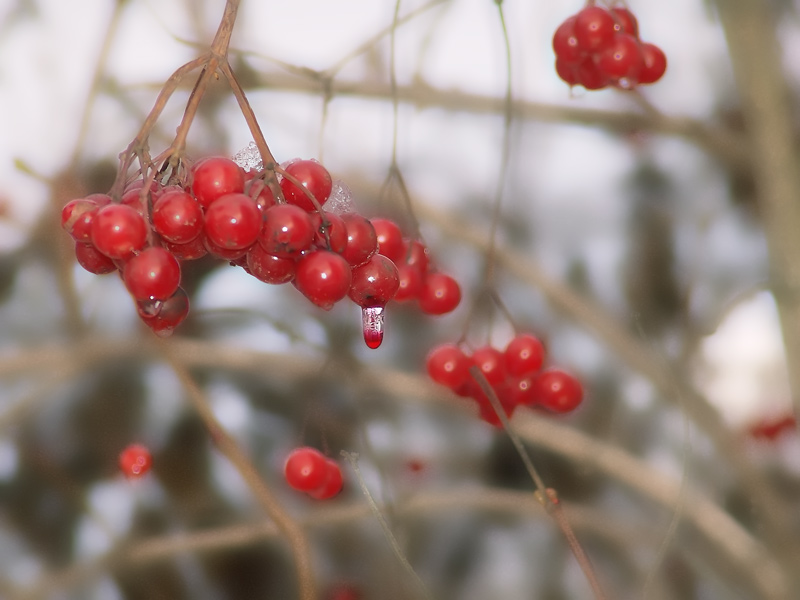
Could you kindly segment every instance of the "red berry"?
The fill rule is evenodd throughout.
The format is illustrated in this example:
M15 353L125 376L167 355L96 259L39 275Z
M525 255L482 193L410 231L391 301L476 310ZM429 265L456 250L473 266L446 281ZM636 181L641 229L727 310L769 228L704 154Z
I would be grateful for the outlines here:
M638 39L638 21L631 11L622 7L610 8L610 12L615 22L614 29L616 33L624 33L632 36Z
M208 253L218 258L231 262L235 261L245 256L249 248L238 248L240 249L226 248L222 247L210 240L207 235L203 234L201 238Z
M325 457L316 449L309 447L300 447L292 451L287 458L284 469L285 478L290 487L299 491L308 492L318 489L325 483L330 471Z
M428 248L419 240L405 240L405 253L404 262L410 266L415 267L423 276L427 273L430 265L429 252Z
M585 51L580 48L575 32L575 25L576 17L572 16L567 19L557 28L552 41L552 46L557 58L564 63L573 65L579 63L585 55Z
M614 37L612 44L604 49L596 58L596 69L610 80L620 82L624 88L633 88L638 82L644 63L639 42L632 36L625 34L619 34Z
M426 370L433 381L454 390L460 387L470 378L469 369L473 362L458 346L451 344L446 344L435 347L428 355L426 361Z
M96 202L87 198L80 198L69 201L63 208L61 214L61 226L66 231L77 241L82 242L91 242L91 224L94 216L100 208Z
M146 474L150 469L152 465L152 457L148 449L144 446L140 444L130 444L120 453L118 461L120 470L128 478L137 478Z
M375 230L371 222L364 217L355 213L347 213L342 216L347 232L347 242L346 247L342 255L348 263L354 267L365 263L377 250L378 242Z
M326 211L321 211L327 223L327 227L323 227L323 218L318 212L307 213L311 220L315 232L314 239L314 244L317 248L330 250L341 255L346 250L348 241L347 227L343 219L337 215Z
M281 257L267 253L260 244L255 244L248 251L246 257L246 264L250 274L260 280L270 284L283 284L291 281L295 278L296 263L295 259L289 258Z
M510 376L523 376L538 371L541 367L544 359L545 353L544 347L539 339L532 335L528 334L519 334L509 342L504 352L505 366Z
M188 193L183 191L170 191L162 194L153 204L152 223L155 230L162 238L172 243L183 244L187 243L199 236L203 229L203 212L197 200Z
M179 263L175 257L162 247L151 247L146 249L126 262L123 271L123 279L128 290L136 300L165 300L169 298L175 293L179 286L181 273Z
M397 224L393 220L382 218L371 219L376 235L378 246L377 252L385 256L394 262L398 267L405 262L405 247L403 239L402 232Z
M268 253L287 258L298 257L300 253L310 248L314 239L315 231L313 222L309 214L300 207L289 204L283 204L270 207L264 213L264 223L258 241L262 248Z
M341 492L343 485L343 478L341 470L337 462L331 459L325 459L327 474L323 483L318 487L307 492L312 499L321 500L326 500L334 497Z
M297 262L294 282L298 290L306 296L310 301L328 311L337 302L346 296L351 284L352 278L350 266L341 255L329 251L319 250L305 255Z
M229 158L218 156L204 158L194 164L191 170L192 178L191 190L197 200L204 209L217 199L227 194L242 193L244 189L244 173L240 166Z
M116 270L116 266L113 260L100 252L90 243L76 242L75 249L76 258L79 264L86 270L95 274L106 274Z
M571 86L576 85L580 83L578 72L578 66L572 63L567 63L560 58L557 58L555 62L555 69L557 74L560 78Z
M254 200L259 208L262 212L272 206L276 205L276 201L273 193L264 180L260 179L254 179L247 182L245 186L244 193Z
M382 307L395 296L399 287L399 281L398 270L391 260L381 254L374 254L368 261L352 270L352 280L348 295L354 302L363 308L376 307Z
M615 24L614 17L606 9L596 6L587 6L575 15L574 34L581 50L592 53L601 51L611 44L616 33L614 28Z
M582 402L583 392L581 384L575 377L563 371L556 369L551 369L540 373L533 379L534 391L540 405L556 413L565 413L574 410Z
M393 300L397 302L406 302L418 298L423 286L424 277L417 268L402 263L398 265L399 288Z
M255 243L259 236L262 226L262 214L253 200L242 193L236 193L223 196L217 199L205 210L205 231L209 240L219 247L231 250L244 249Z
M168 337L174 332L175 328L183 322L188 315L189 309L189 301L188 296L184 290L179 287L171 297L162 302L157 302L155 314L148 314L142 310L140 305L139 314L144 323L159 337Z
M91 232L92 242L98 251L113 259L124 259L145 247L149 228L142 215L129 206L118 204L110 204L99 209L92 219Z
M441 273L428 273L425 278L422 289L418 297L420 309L426 314L435 315L440 315L448 313L454 310L460 302L461 298L461 291L457 282L451 276Z
M507 396L509 406L514 407L523 405L532 406L538 402L538 398L536 394L536 389L533 381L536 375L532 373L524 376L515 377L508 381Z
M505 381L507 373L505 365L505 358L503 353L491 346L487 345L477 349L472 353L471 361L479 368L486 379L492 385L498 385Z
M639 83L644 84L649 84L658 81L666 71L667 61L665 54L658 46L648 43L643 43L640 47L641 54L643 59L643 66L639 76Z
M205 243L205 235L201 234L190 242L183 244L177 244L163 240L162 246L175 256L179 261L190 260L194 260L204 257L208 252Z
M280 185L287 203L299 206L309 212L314 211L316 207L306 194L307 191L315 198L321 207L328 199L332 189L332 179L330 173L318 162L311 160L298 160L291 163L283 170L299 182L300 187L285 177L281 180Z

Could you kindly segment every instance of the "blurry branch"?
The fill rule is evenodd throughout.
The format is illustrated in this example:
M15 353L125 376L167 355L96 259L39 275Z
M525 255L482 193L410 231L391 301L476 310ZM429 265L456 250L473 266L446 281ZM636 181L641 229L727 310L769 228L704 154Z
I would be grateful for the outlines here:
M800 208L800 176L798 172L799 153L795 140L796 121L790 101L791 95L782 69L783 60L778 46L774 4L763 0L724 0L716 3L725 32L743 111L751 163L756 187L759 206L769 247L772 288L779 310L796 415L800 416L800 328Z
M781 571L769 552L722 509L690 489L682 492L680 484L619 448L590 437L556 421L523 411L510 423L525 442L567 457L579 464L590 466L671 512L680 494L685 494L682 512L686 522L693 524L715 552L760 591L761 597L771 600L785 598L786 584ZM271 381L288 381L317 376L324 357L317 360L255 351L237 347L225 347L214 341L200 341L176 338L169 341L171 355L187 369L215 369L267 377ZM154 360L158 353L154 338L143 338L137 341L88 338L81 342L40 348L0 360L0 378L13 374L36 373L82 364L86 370L100 367L103 362L124 359ZM466 403L445 392L421 376L386 369L373 368L362 371L361 376L378 396L402 393L402 397L427 402L447 402L466 411ZM416 504L412 500L396 507L401 512ZM530 504L541 508L531 493L527 493ZM577 528L577 523L570 513L570 522Z
M684 138L719 159L731 169L750 168L749 153L745 140L741 136L721 127L710 126L706 123L688 118L673 117L648 111L624 112L601 110L516 100L512 102L513 117L518 120L581 124L599 127L615 133L625 134L641 130ZM256 74L254 80L249 82L253 88L276 92L293 92L346 97L347 96L392 102L393 90L387 82L323 80L316 74L302 75L290 73L271 72L267 74ZM506 109L505 97L473 94L461 90L436 88L421 80L396 87L396 97L399 102L421 109L438 108L453 112L487 113L502 115Z
M611 314L587 298L582 297L556 279L549 277L533 259L521 255L507 248L498 247L496 253L498 264L542 293L551 306L594 334L632 368L649 379L665 398L670 399L692 419L713 441L719 456L727 458L735 469L760 521L764 524L769 541L783 559L791 561L797 558L797 540L792 537L787 525L794 522L794 510L778 494L767 478L755 468L736 437L725 425L717 412L691 384L688 375L679 366L668 363L664 355L657 354L651 347L633 336ZM428 205L416 204L416 210L422 217L435 224L445 234L472 245L485 252L488 245L483 231L459 220L451 213L444 213Z

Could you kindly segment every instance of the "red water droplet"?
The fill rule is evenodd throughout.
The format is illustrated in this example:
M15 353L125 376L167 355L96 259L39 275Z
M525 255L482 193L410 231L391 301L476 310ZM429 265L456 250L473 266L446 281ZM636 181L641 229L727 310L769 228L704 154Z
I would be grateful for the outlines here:
M364 339L367 346L372 349L378 348L382 344L384 333L384 307L380 306L366 307L362 309L362 322Z

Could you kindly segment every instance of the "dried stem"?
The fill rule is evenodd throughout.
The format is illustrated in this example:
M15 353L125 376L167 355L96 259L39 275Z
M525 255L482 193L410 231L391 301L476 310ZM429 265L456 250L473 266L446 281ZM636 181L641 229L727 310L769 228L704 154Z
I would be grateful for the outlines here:
M161 342L161 349L165 359L176 374L187 392L190 402L202 420L212 440L217 447L235 467L268 515L272 518L289 543L295 559L300 600L315 600L317 596L309 544L302 527L285 511L250 460L235 441L220 424L207 402L200 388L184 365L178 359L174 348L167 342Z

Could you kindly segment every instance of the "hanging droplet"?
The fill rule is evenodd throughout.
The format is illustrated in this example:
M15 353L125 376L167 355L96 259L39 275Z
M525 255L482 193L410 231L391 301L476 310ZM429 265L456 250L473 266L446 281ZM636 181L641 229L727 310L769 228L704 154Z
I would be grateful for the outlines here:
M381 344L383 340L384 330L384 307L380 306L374 306L372 307L366 307L362 308L362 320L364 340L367 346L372 349L378 348Z

